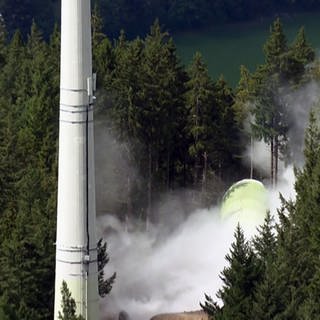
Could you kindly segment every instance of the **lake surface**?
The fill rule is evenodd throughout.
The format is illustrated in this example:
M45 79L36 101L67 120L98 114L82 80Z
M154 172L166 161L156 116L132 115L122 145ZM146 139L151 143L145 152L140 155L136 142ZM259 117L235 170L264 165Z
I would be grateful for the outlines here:
M195 52L200 51L208 67L211 76L215 79L222 74L231 86L236 86L238 82L240 65L244 65L252 71L260 64L264 62L263 45L269 35L270 25L274 19L264 19L264 20L248 23L233 24L221 27L213 27L205 29L174 34L173 37L178 49L178 53L182 61L185 65L189 65ZM289 43L293 41L300 27L304 26L308 40L317 51L318 55L320 51L320 12L318 13L298 14L281 18L286 35Z

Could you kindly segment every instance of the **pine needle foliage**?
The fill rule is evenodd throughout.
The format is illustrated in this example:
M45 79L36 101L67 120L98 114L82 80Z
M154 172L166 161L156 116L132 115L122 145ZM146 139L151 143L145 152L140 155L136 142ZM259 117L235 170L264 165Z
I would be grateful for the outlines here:
M75 301L72 297L71 293L65 281L62 282L61 293L62 299L61 306L62 312L59 311L58 318L60 320L84 320L84 317L81 315L76 315L76 305Z

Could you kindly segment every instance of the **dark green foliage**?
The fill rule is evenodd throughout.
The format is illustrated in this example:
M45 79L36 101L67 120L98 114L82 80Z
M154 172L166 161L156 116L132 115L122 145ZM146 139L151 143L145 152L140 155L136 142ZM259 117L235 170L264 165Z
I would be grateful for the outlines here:
M232 182L241 178L243 169L238 160L244 148L240 142L247 139L243 121L252 113L256 118L256 136L277 144L280 153L284 154L288 125L286 117L289 105L277 97L286 84L294 90L309 77L307 65L313 61L314 53L301 30L292 46L287 45L278 19L275 23L265 47L266 63L251 74L243 67L241 71L241 80L235 95L222 76L213 82L200 55L196 55L188 71L180 63L173 40L156 20L146 37L129 41L123 33L114 44L103 34L100 12L95 8L93 15L94 68L98 75L98 100L96 117L105 130L112 133L122 145L123 156L130 167L135 168L137 175L126 174L124 184L120 186L122 201L113 211L129 225L134 220L145 226L159 219L154 208L154 201L164 192L191 188L202 195L196 205L211 206L224 192L223 179ZM10 42L6 43L4 26L0 24L0 187L0 318L13 320L52 319L53 303L55 222L56 213L58 113L59 95L59 30L55 28L48 44L34 22L29 35L24 39L19 31L14 34ZM250 319L250 313L253 309L257 319L316 318L318 313L317 287L319 282L318 246L320 234L318 221L320 168L319 150L320 136L316 117L312 115L306 137L306 163L304 169L297 172L296 190L298 194L296 203L284 202L275 237L270 215L251 246L245 240L239 227L236 233L236 240L227 259L230 265L221 273L225 285L218 293L225 306L221 309L208 295L202 307L217 319ZM99 241L99 292L103 297L110 292L116 275L104 280L104 267L108 261L106 244ZM171 3L184 14L193 14L197 9L194 3ZM75 317L75 309L69 292L64 287L65 301L69 309L65 316ZM195 201L191 196L186 205L187 210L192 210ZM117 166L116 173L119 177L125 173ZM102 152L110 152L101 145ZM240 5L236 12L242 12Z
M181 148L185 148L181 140L183 134L180 130L184 128L185 113L183 100L185 73L180 64L176 54L176 49L172 40L167 32L163 32L157 20L151 27L150 32L143 41L140 37L131 42L125 39L125 34L121 33L114 49L115 62L111 72L105 77L105 90L109 92L110 106L109 110L101 111L110 113L114 129L120 141L128 143L130 155L128 157L129 161L137 163L142 177L147 187L147 192L142 194L146 197L147 207L144 213L146 220L151 219L152 212L153 195L160 190L173 188L177 175L176 164L186 159L179 159ZM155 178L158 182L157 188L154 183ZM129 186L131 191L133 186Z
M3 294L0 299L0 319L3 320L18 320L14 308L12 308L8 302L8 300Z
M196 53L189 69L189 75L190 79L187 83L186 104L188 112L187 125L187 132L189 132L190 138L189 154L194 163L194 184L197 185L206 176L207 172L200 172L206 168L204 164L209 161L207 158L212 149L212 140L215 130L217 127L217 114L218 112L214 104L214 98L213 83L210 77L206 66L203 61L200 53Z
M271 152L273 159L277 154L279 148L285 144L287 135L288 127L286 122L288 118L288 110L281 94L283 82L283 67L285 56L287 49L286 39L283 31L281 22L278 18L273 24L270 31L270 35L264 47L266 63L258 72L257 76L257 91L255 105L253 112L255 119L252 127L254 135L260 139L262 139L274 148Z
M260 271L257 259L249 243L245 240L243 232L239 224L234 234L235 239L231 246L230 253L225 256L228 264L223 270L220 276L223 282L222 288L218 291L217 296L223 302L223 307L219 308L215 302L210 297L206 296L206 301L204 305L202 304L203 309L214 319L252 319L252 315L253 299L256 286L260 279Z
M273 285L273 289L277 289L272 294L272 299L268 299L272 302L278 318L304 318L314 314L317 296L314 292L313 289L317 282L317 274L319 266L318 259L319 229L318 218L319 206L318 202L319 196L319 159L318 152L320 143L319 136L319 129L316 118L312 112L310 119L310 123L306 133L305 151L306 159L306 163L302 171L297 171L297 180L296 184L297 198L295 203L289 202L285 202L284 210L280 211L281 224L278 228L277 249L277 253L273 263L273 271L269 277L269 284Z
M102 243L102 239L101 238L98 242L97 246L98 256L98 276L99 294L101 297L105 297L108 293L109 294L112 288L114 282L116 278L116 273L115 273L110 277L106 279L104 279L104 268L109 261L109 256L107 252L107 244L106 242Z
M3 93L0 103L3 124L0 130L1 141L2 139L0 160L2 189L3 193L0 216L1 241L0 248L1 255L0 262L1 273L0 280L0 291L5 300L7 310L13 310L18 319L48 319L52 318L54 270L54 253L56 198L56 155L58 88L54 84L54 78L57 73L56 62L58 58L50 53L49 46L42 39L41 34L34 23L26 45L22 40L20 34L16 33L8 47L3 72L0 78L0 89Z
M225 80L221 77L215 82L209 77L207 68L203 61L200 53L196 53L189 69L189 80L186 84L186 95L187 121L185 130L188 138L190 162L193 166L193 183L195 188L200 188L202 196L202 203L208 205L212 196L212 185L218 179L222 178L228 180L228 175L232 170L233 166L237 164L236 158L240 151L239 139L240 129L236 121L233 108L234 98L232 90L227 84Z
M282 295L281 295L283 288L280 281L278 282L273 278L279 267L275 265L275 260L277 252L277 243L275 225L272 217L269 212L268 212L263 225L258 228L258 235L254 237L252 245L257 257L259 267L260 279L256 286L253 304L253 313L256 319L272 319L278 310L281 302Z
M204 304L200 303L201 308L203 309L205 313L207 313L210 319L214 319L214 316L218 314L218 312L221 312L221 308L219 306L209 295L205 294L205 300Z
M234 100L234 95L232 90L221 75L214 85L214 103L217 109L216 118L216 126L214 135L213 160L216 170L220 177L227 180L230 179L228 175L232 168L241 168L241 165L237 158L242 153L240 141L240 129L236 120L235 113L233 108Z
M315 57L315 52L314 50L307 41L305 33L303 26L299 31L292 45L290 46L285 58L285 62L283 64L284 74L285 78L289 80L291 84L298 86L301 82L306 81L306 68L314 61Z
M280 72L283 62L283 57L287 50L287 42L286 37L283 30L282 23L278 17L273 23L270 29L270 35L266 42L264 46L265 59L266 65L268 70L271 74Z
M59 311L58 319L63 320L84 320L84 317L81 315L76 316L76 304L74 299L72 298L71 293L68 288L67 283L63 280L61 291L62 301L61 303L62 313Z
M253 96L252 98L254 87L254 81L252 76L249 71L243 64L240 68L240 79L238 85L236 89L234 101L233 108L235 115L235 119L237 123L240 128L244 129L244 124L246 120L248 120L249 115L252 108Z
M218 313L215 319L250 319L252 311L252 299L256 285L259 280L259 270L255 255L252 250L248 242L245 240L243 232L238 224L235 233L235 240L231 247L230 252L226 257L228 264L221 273L221 278L223 282L222 288L218 291L217 296L224 304L221 313Z
M276 254L276 242L275 227L273 218L268 211L262 226L258 227L258 235L254 237L253 242L253 246L257 256L258 260L260 260L264 269L267 265L273 261Z
M96 4L92 13L92 35L93 57L93 68L94 72L98 72L97 82L97 86L98 90L101 87L104 80L104 77L108 77L108 74L111 72L114 65L114 55L113 48L109 40L102 31L102 27L103 23L98 6Z
M59 0L50 0L46 1L38 0L0 0L0 7L1 13L4 18L7 28L11 34L16 30L20 29L24 35L27 35L30 29L31 24L34 19L48 35L51 33L52 29L55 19L57 19L59 11L58 8Z
M280 19L276 19L273 23L270 29L270 34L264 46L265 60L265 64L258 67L256 71L250 79L246 74L242 73L243 80L241 85L246 85L246 96L238 97L236 107L238 108L246 104L251 106L252 123L250 132L257 140L263 140L270 146L271 164L270 178L272 185L276 185L278 177L278 167L279 159L282 158L287 162L293 154L295 148L291 151L288 142L288 133L292 124L290 117L290 108L291 104L290 97L310 76L306 68L314 59L314 51L307 42L303 29L300 30L292 46L288 46L287 42Z
M253 285L246 286L250 291L240 290L241 279L250 279L250 276L242 277L245 264L236 263L244 254L244 242L237 231L237 242L242 246L232 245L231 252L227 257L230 264L222 273L224 284L218 293L224 304L222 308L217 307L211 298L206 295L206 302L200 306L214 319L241 319L247 307L252 311L243 318L256 320L283 319L319 319L319 313L319 241L320 237L319 212L319 201L320 161L319 154L320 145L319 112L318 107L310 114L310 122L306 132L305 145L305 154L306 160L303 169L296 170L296 183L295 187L297 194L295 201L287 201L281 197L282 206L278 211L279 220L276 226L268 213L264 223L258 230L258 234L246 250L253 253L254 267L248 270L254 270Z

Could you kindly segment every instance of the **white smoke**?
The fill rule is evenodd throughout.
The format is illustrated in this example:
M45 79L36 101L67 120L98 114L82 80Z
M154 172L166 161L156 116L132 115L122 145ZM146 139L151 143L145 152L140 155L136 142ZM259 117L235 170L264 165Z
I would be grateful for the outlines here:
M312 81L307 83L297 90L289 89L283 89L279 99L287 105L288 115L289 132L288 133L288 144L291 157L291 161L296 166L302 167L304 160L303 152L304 146L304 133L308 123L310 111L319 100L320 94L320 90L319 83ZM266 144L263 140L257 141L253 139L250 145L247 146L245 153L244 160L249 166L251 161L253 166L265 175L270 173L271 160L270 153L270 145ZM279 165L279 172L284 171L286 166L280 158ZM250 132L250 123L254 121L254 119L248 119L245 126L247 131Z
M261 141L252 140L250 145L246 148L246 150L245 154L246 154L245 158L247 162L251 161L254 169L258 169L261 172L266 175L270 173L271 161L270 152L270 148L265 142L261 140Z
M127 233L120 229L108 237L109 251L111 255L111 261L107 266L107 270L117 270L117 279L111 294L107 298L101 313L111 313L116 314L123 309L135 320L146 320L159 313L199 310L199 302L203 300L205 292L214 296L221 284L219 274L225 263L224 257L227 252L233 237L234 227L220 221L216 209L197 211L190 216L172 233L165 239L158 233Z
M270 185L268 188L269 205L270 211L275 218L277 218L277 209L281 208L282 202L281 204L280 194L287 200L295 200L296 194L294 187L295 180L294 169L292 165L291 165L283 169L280 173L278 184L276 188L272 188Z
M293 159L292 159L295 165L299 166L303 165L304 161L303 148L304 150L304 133L308 123L310 111L319 101L320 94L320 90L319 83L312 81L299 88L299 90L289 92L286 96L285 100L288 105L290 122L290 128L288 136L289 140L289 145L291 149Z
M97 214L99 215L108 212L115 212L122 205L126 203L128 196L128 189L127 185L128 175L134 181L139 182L139 178L134 166L132 165L130 149L126 143L120 143L107 124L105 119L98 119L95 123L95 161L96 173L95 177Z
M215 298L215 296L222 283L219 275L226 263L225 256L229 251L235 228L235 222L223 221L219 218L219 211L217 207L207 210L198 210L185 219L173 232L168 234L166 227L162 225L164 238L160 227L149 233L139 232L127 233L116 219L110 216L101 216L99 221L100 233L105 235L108 240L109 250L111 260L107 266L109 272L117 271L117 279L110 296L108 296L102 305L102 312L104 316L112 314L116 316L120 311L125 310L133 320L146 320L159 313L192 311L200 309L199 302L204 301L204 292ZM269 196L270 208L273 215L277 214L276 210L280 205L279 192L288 198L294 198L294 180L293 169L291 168L283 172L277 190L269 190ZM244 226L246 238L250 239L255 230Z
M160 199L158 208L161 215L166 217L158 226L148 233L140 232L127 232L118 220L111 216L103 215L99 217L98 222L100 229L98 234L105 237L109 246L110 261L106 269L106 275L117 272L117 278L111 293L101 304L103 319L112 316L116 317L120 311L125 310L133 320L146 320L159 313L191 311L200 309L199 302L204 300L204 292L215 298L215 294L221 286L219 275L226 263L225 256L229 251L233 236L235 226L219 219L218 207L207 210L199 210L188 216L184 212L180 202L168 195L168 199ZM312 83L307 85L290 98L292 129L289 134L290 144L296 144L298 157L297 161L301 160L300 156L302 148L303 134L307 121L310 109L317 99L319 89L316 84ZM269 188L269 203L271 212L275 217L277 210L281 205L279 192L287 199L295 199L293 166L286 167L281 163L279 167L280 172L279 183L277 189ZM270 168L270 154L269 147L262 143L254 142L253 148L247 150L253 158L254 166L268 172ZM246 230L246 238L253 235Z

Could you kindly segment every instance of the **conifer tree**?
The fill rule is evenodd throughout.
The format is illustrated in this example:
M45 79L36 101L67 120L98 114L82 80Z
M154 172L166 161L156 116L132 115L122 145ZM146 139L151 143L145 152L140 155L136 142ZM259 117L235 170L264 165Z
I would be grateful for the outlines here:
M307 294L303 302L299 307L298 315L299 319L305 320L312 319L316 319L316 320L320 319L319 317L320 313L320 303L318 291L320 283L319 274L320 276L319 268L317 265L317 269L315 273L307 287Z
M114 56L113 47L110 41L107 37L102 31L103 27L103 20L101 16L99 8L97 2L94 6L92 14L92 38L93 68L94 72L97 72L97 88L101 88L104 82L104 78L110 74L114 67Z
M259 268L260 280L257 284L254 294L252 315L253 314L255 319L263 320L272 319L279 310L279 305L281 300L282 288L280 282L276 281L274 274L277 272L278 267L275 262L277 253L277 245L276 232L274 222L270 212L268 212L263 225L258 228L258 235L253 238L253 247L257 257Z
M111 92L112 104L111 114L115 128L117 131L117 135L120 141L126 141L133 137L137 136L135 129L136 122L132 119L136 110L136 105L141 104L137 94L141 89L141 83L138 70L141 65L143 50L144 47L141 39L136 39L130 43L126 40L125 33L122 31L116 43L114 51L115 55L115 66L110 76L106 80L106 86Z
M227 175L228 172L232 171L232 168L239 167L242 165L237 160L241 152L240 134L240 130L237 124L233 107L234 101L234 95L232 90L228 85L222 75L214 84L214 104L217 110L217 121L213 117L212 122L216 122L216 126L214 135L215 139L213 143L213 152L211 156L212 157L213 167L220 177L230 179ZM232 174L234 178L234 172ZM222 173L226 172L226 174Z
M250 114L253 97L253 91L252 87L253 85L253 81L252 76L249 71L243 64L240 68L240 79L238 85L236 89L233 108L235 115L235 119L239 128L243 128L245 122L248 118Z
M63 320L84 320L84 317L81 315L76 316L76 304L74 299L73 299L66 282L64 280L62 283L61 293L62 297L61 307L62 309L62 313L59 311L58 319Z
M270 145L271 166L270 178L273 186L277 185L278 173L278 165L280 154L285 154L287 146L288 118L288 107L284 99L284 96L282 91L285 84L285 62L288 49L287 42L279 17L273 23L270 29L270 34L264 46L265 60L265 64L257 71L256 80L256 93L255 106L252 111L254 118L254 122L252 126L253 134L259 139L263 139L266 143Z
M162 130L163 142L161 143L159 152L162 156L160 159L162 172L161 175L161 179L163 182L163 188L168 191L173 190L177 179L177 162L183 163L185 158L179 159L180 155L184 152L185 148L183 129L185 128L186 118L185 101L184 96L185 90L185 83L187 79L187 75L181 63L177 53L177 49L171 36L168 40L165 44L168 65L167 75L163 80L163 85L168 96L165 103L164 125ZM166 83L165 78L170 79L170 83Z
M205 294L205 299L204 303L200 303L200 306L207 315L208 315L209 319L214 319L216 315L220 312L221 312L221 309L217 302L214 301L209 295Z
M296 262L293 268L291 268L291 277L294 281L294 292L297 297L296 308L304 308L312 301L318 301L313 288L318 283L317 276L319 268L318 252L320 235L318 218L319 206L318 202L320 191L318 182L320 175L320 161L319 157L320 143L320 132L316 110L310 114L310 123L306 131L305 146L305 152L306 162L303 170L297 172L297 181L295 187L297 195L294 211L292 215L292 224L294 228L295 240L294 245L296 254L294 258ZM311 308L308 312L312 312ZM309 304L308 308L312 307Z
M98 242L97 246L98 256L98 282L99 294L102 298L109 294L112 288L114 282L116 278L116 273L115 273L110 277L106 279L104 279L104 268L109 261L109 256L107 252L107 244L106 242L102 243L102 237Z
M296 37L291 47L294 53L294 57L300 62L304 65L306 65L314 60L315 56L315 52L311 45L307 41L304 27L301 27L298 32Z
M306 132L305 149L306 162L304 168L296 172L297 180L295 187L297 193L296 202L282 200L283 205L279 212L280 222L277 227L277 237L276 254L266 271L263 281L258 287L256 292L254 309L258 319L267 319L271 318L282 319L311 319L316 313L318 299L314 289L318 282L318 273L319 265L318 258L319 230L318 217L319 206L317 202L319 195L318 183L319 179L319 154L320 138L318 121L313 111L310 116L310 123Z
M12 196L7 199L4 216L1 220L1 230L6 225L7 232L5 239L1 244L1 254L0 265L2 272L0 279L0 290L6 295L9 306L15 309L19 319L50 319L53 302L54 250L53 244L55 236L56 160L57 118L57 94L58 88L55 88L53 78L59 70L52 68L50 61L54 61L49 54L48 47L44 42L35 24L33 24L26 46L21 43L18 34L14 37L8 51L8 61L4 69L9 73L14 68L20 71L13 80L14 87L11 93L10 108L6 116L10 122L6 123L6 130L10 130L10 123L14 123L11 142L14 147L9 147L9 156L15 160L9 165L14 167L9 171L11 183ZM11 58L20 56L14 65Z
M143 102L140 98L140 93L142 88L141 71L141 66L143 57L144 41L138 38L130 42L126 38L125 34L122 30L113 50L113 64L109 71L106 72L103 83L105 90L105 95L102 99L98 99L97 107L100 119L104 119L107 117L112 120L109 125L109 129L125 147L123 149L122 155L130 165L140 168L138 164L142 163L143 154L145 153L143 142L139 129L141 126L138 110L142 108ZM121 177L126 181L123 185L124 191L121 198L117 201L124 202L126 209L124 213L124 219L128 222L132 219L134 200L140 198L139 189L134 182L131 169L126 177ZM100 105L99 101L103 100Z
M9 305L8 299L5 294L1 294L3 295L0 295L0 319L3 320L18 320L18 319L15 308L10 304Z
M19 122L21 112L16 105L18 86L17 88L18 78L22 76L22 62L25 58L25 48L22 40L21 33L17 31L8 45L6 50L5 64L0 75L0 106L1 120L0 134L2 143L0 150L0 186L3 191L3 195L0 202L3 225L7 227L2 230L0 237L10 234L13 223L11 222L14 218L16 207L16 200L17 196L14 185L17 178L17 171L20 169L18 160L16 156L17 140L18 132L22 126Z
M146 180L147 194L146 224L155 218L152 215L153 200L154 194L158 191L155 187L154 182L155 177L159 177L159 186L166 188L171 184L172 177L171 172L173 162L172 158L172 154L174 150L174 144L172 140L177 132L176 129L176 119L178 118L181 107L181 97L180 93L184 84L181 80L183 79L181 69L174 45L167 32L163 32L158 21L155 21L144 41L140 71L134 82L139 84L139 90L136 91L130 88L129 102L132 118L132 122L135 136L145 149L145 157L141 159L144 167L143 173ZM132 98L137 92L137 104L131 104ZM165 154L165 160L161 157Z
M213 84L208 72L207 67L203 62L201 54L197 52L194 57L189 70L189 76L190 80L186 83L187 90L186 95L186 104L188 112L187 131L190 136L191 143L189 149L189 153L194 163L194 177L193 179L196 187L200 181L203 185L206 180L208 165L208 156L212 148L212 142L214 127L214 121L216 122L218 117L217 112L214 107Z
M223 282L222 288L217 292L217 297L221 299L223 306L221 309L217 307L211 298L207 297L204 310L206 311L210 310L214 312L213 319L225 319L237 319L244 320L253 318L252 312L254 292L257 284L260 280L259 269L256 257L248 242L245 240L243 232L239 224L234 235L235 239L231 246L230 253L225 256L229 266L224 268L221 274L221 278Z
M5 22L2 15L0 17L0 67L3 68L5 64L6 53L7 45L6 47L7 39L7 31L6 27Z
M255 83L253 75L249 71L243 64L240 68L240 79L237 87L235 93L233 108L234 114L234 118L237 126L239 130L240 140L243 146L246 145L246 146L250 145L251 152L250 153L250 178L253 178L254 173L253 162L253 134L250 126L250 122L252 115L252 111L254 107L254 87Z
M258 230L258 235L254 237L253 242L254 249L256 253L258 258L264 266L273 261L276 253L276 240L274 220L269 211L268 211L262 226L258 227L257 232Z
M265 63L268 70L269 74L279 74L281 71L281 67L283 63L283 60L288 48L287 44L287 40L283 30L282 23L278 17L273 23L270 28L270 34L264 46L265 59Z
M299 30L295 39L291 46L289 47L285 62L283 67L285 76L295 89L308 79L306 72L306 66L313 62L315 58L315 54L314 50L308 42L306 38L304 27L301 27Z

